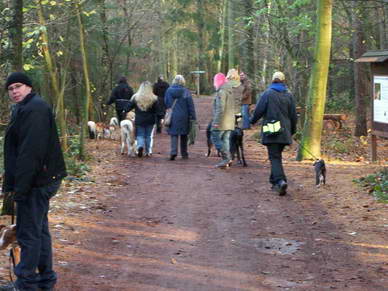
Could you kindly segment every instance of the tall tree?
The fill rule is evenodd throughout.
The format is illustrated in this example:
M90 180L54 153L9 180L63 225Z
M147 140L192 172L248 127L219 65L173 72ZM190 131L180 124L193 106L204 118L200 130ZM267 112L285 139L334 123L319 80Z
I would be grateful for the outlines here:
M297 158L299 160L312 158L321 156L321 138L323 122L323 118L326 99L326 95L328 75L330 59L332 31L332 14L333 0L317 0L318 5L317 10L316 41L313 66L310 81L308 97L306 108L306 113L302 139Z
M11 56L12 64L12 71L23 71L23 0L12 0L12 7L14 12L13 19L10 29L10 38L12 45L12 58Z
M89 75L88 63L86 50L85 43L85 34L83 21L82 16L82 8L81 3L77 0L74 4L76 14L78 23L79 31L79 39L80 49L82 57L82 64L85 90L83 107L81 112L82 116L81 122L80 143L79 156L81 160L85 159L84 144L85 143L86 129L87 122L89 118L89 110L91 107L91 93Z
M43 5L41 0L38 0L38 4L37 8L39 24L41 25L40 35L41 39L41 47L48 71L52 87L55 95L55 99L57 107L57 118L62 141L61 144L64 151L68 150L67 149L67 131L65 115L64 102L64 88L61 90L60 88L58 75L54 60L52 55L50 51L46 20L45 19ZM63 86L66 83L62 82Z
M227 16L228 42L228 69L234 68L236 64L235 63L235 53L234 32L234 0L228 0L227 12Z
M354 135L357 136L367 136L367 97L369 92L368 79L368 71L366 63L358 63L354 62L353 66L354 74L355 95L356 119L356 125ZM354 58L359 58L362 54L366 52L366 44L363 29L362 20L364 15L362 14L363 8L360 3L354 1L352 6L353 26L353 39L352 44L353 54Z

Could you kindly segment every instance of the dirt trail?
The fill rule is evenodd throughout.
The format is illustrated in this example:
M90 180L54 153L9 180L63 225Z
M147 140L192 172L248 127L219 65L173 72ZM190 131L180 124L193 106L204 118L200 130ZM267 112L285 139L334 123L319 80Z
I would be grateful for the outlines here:
M312 165L293 162L294 150L290 148L286 154L285 168L289 178L289 194L282 198L269 190L268 179L269 168L265 148L250 139L246 143L247 168L236 165L224 171L212 167L219 160L214 156L206 159L205 127L210 115L211 98L195 99L201 130L198 141L190 150L190 160L168 161L169 138L165 133L155 137L154 154L151 158L129 158L118 154L118 142L106 141L89 143L96 160L91 175L95 182L66 185L53 203L51 218L55 247L56 268L59 274L58 290L289 290L388 290L388 207L374 202L372 198L362 193L350 180L364 171L371 171L373 166L329 165L328 185L321 189L315 189ZM253 129L246 134L253 135Z

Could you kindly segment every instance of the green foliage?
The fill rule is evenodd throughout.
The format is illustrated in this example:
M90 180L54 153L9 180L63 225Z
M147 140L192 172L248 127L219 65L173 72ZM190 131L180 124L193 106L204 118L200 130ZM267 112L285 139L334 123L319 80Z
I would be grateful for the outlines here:
M351 132L342 131L338 134L340 135L332 134L327 136L322 148L325 152L332 152L336 154L346 154L353 151L356 145L352 136Z
M68 175L73 176L80 178L84 177L90 169L88 165L83 161L78 160L79 152L79 136L75 135L68 138L69 146L67 151L64 155L67 169Z
M376 173L368 175L369 176L358 178L360 179L356 179L353 181L359 184L363 187L367 189L369 193L373 195L379 202L388 203L388 167L384 167L382 170Z
M351 97L349 93L350 92L345 92L342 94L338 94L337 96L333 96L327 99L326 103L326 107L325 109L326 113L335 113L342 112L340 113L347 112L352 112L354 108L354 102Z

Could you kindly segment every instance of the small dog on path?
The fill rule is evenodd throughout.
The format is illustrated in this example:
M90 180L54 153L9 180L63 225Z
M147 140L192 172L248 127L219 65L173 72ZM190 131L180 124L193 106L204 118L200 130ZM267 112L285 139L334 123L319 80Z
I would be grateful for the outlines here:
M323 159L317 159L313 164L316 176L316 186L319 187L322 185L324 185L326 181L326 168L325 163Z

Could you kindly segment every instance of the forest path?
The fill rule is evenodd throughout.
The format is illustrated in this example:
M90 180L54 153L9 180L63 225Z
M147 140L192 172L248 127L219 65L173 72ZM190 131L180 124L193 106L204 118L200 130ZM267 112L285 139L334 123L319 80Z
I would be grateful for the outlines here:
M201 129L196 144L189 149L190 159L169 161L169 138L165 133L155 136L154 155L150 158L130 158L120 155L118 141L91 141L89 147L95 160L91 174L94 182L65 185L53 202L51 218L54 241L56 269L59 275L57 290L227 290L385 290L388 285L387 206L374 202L371 197L364 194L350 181L365 169L348 165L329 165L329 183L322 189L315 189L312 163L298 163L293 160L295 148L289 148L285 154L285 169L289 179L289 194L282 198L270 191L268 181L269 165L265 148L252 140L246 140L247 168L237 165L225 170L215 169L214 164L220 159L214 156L206 158L205 128L211 114L211 97L195 99ZM249 130L246 137L252 136L255 130Z

